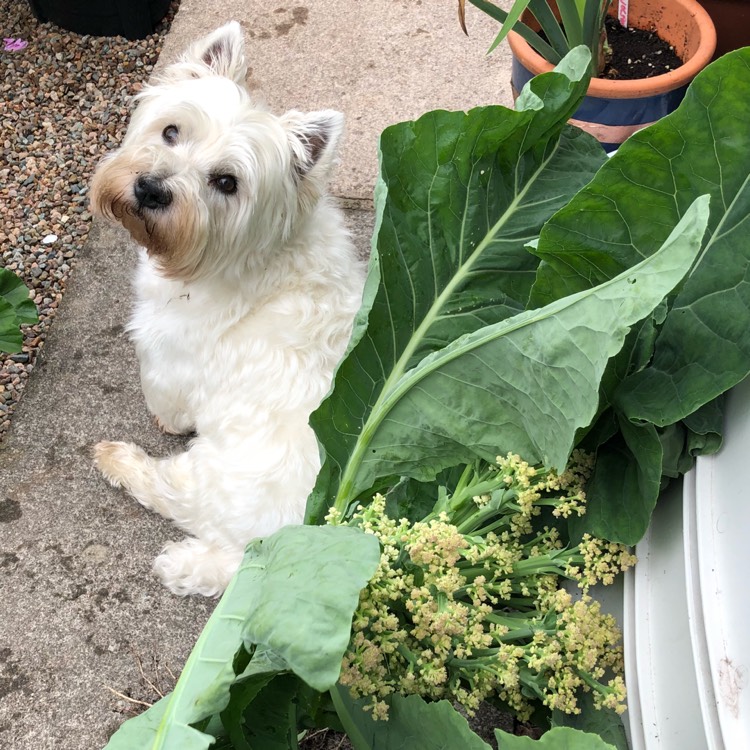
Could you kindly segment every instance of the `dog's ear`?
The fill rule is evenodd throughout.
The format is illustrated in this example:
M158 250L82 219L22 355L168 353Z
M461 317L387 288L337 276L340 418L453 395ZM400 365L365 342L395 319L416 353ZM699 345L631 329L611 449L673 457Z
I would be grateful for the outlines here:
M229 78L239 85L244 86L247 74L247 66L244 54L244 41L241 27L236 21L232 21L217 29L207 36L194 43L182 58L182 64L187 63L191 69L192 75L219 75Z
M343 129L343 114L332 109L304 114L294 111L289 112L281 118L287 130L292 151L294 168L299 178L304 182L313 183L322 192L336 159L338 145Z

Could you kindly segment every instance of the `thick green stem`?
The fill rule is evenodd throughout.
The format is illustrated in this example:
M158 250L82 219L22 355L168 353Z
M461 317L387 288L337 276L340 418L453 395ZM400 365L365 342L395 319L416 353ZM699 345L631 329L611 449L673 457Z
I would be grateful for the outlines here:
M597 692L603 695L607 695L613 693L612 689L595 679L592 675L585 671L579 669L576 670L578 674L588 686Z
M494 532L500 529L510 528L510 523L507 518L501 517L492 523L482 527L474 531L473 535L481 537L486 537L488 533Z
M566 577L565 569L569 561L569 556L560 554L560 556L543 555L520 560L514 564L512 578L524 578L529 577L535 574L552 574Z

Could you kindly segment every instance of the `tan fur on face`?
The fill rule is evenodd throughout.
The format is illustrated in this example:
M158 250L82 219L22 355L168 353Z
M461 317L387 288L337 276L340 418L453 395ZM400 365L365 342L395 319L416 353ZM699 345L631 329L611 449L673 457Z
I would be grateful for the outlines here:
M116 156L103 162L95 172L91 187L91 200L94 213L120 223L138 244L146 248L149 254L157 263L162 274L169 279L188 281L197 274L202 260L199 223L193 206L186 206L177 195L169 207L157 210L139 209L134 193L134 183L139 174L148 172L148 164L129 162L120 157Z

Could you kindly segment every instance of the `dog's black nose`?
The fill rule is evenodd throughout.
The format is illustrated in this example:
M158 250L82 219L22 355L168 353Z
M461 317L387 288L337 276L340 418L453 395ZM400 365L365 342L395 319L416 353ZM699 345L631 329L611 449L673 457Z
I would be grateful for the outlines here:
M142 176L137 177L134 186L134 194L140 208L155 209L160 209L168 207L172 201L172 194L165 186L161 179L151 176Z

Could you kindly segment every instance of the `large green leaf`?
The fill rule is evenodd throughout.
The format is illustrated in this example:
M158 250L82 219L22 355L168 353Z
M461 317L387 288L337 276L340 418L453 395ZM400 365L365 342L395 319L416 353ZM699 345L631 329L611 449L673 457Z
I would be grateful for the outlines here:
M376 537L349 527L316 527L290 526L265 539L250 543L241 565L197 641L172 694L141 717L124 723L107 746L107 750L206 750L214 738L190 726L227 708L231 686L235 683L234 656L244 637L249 652L258 643L261 647L255 659L249 662L242 677L254 676L259 686L274 671L292 670L312 686L323 691L336 682L350 634L351 621L359 593L375 571L381 554Z
M617 750L614 746L606 742L597 735L588 733L569 727L556 727L547 732L538 740L534 740L528 737L520 737L505 732L499 729L494 729L498 745L498 750Z
M380 476L405 475L421 480L431 480L439 470L480 456L492 461L497 454L513 450L531 461L563 469L573 445L576 431L596 416L599 384L609 358L618 352L631 325L650 313L682 278L695 259L708 217L707 198L700 198L685 216L659 252L610 282L462 336L444 348L429 355L393 383L390 379L369 415L344 469L336 505L341 510Z
M15 310L9 302L0 297L0 352L14 353L21 349L23 340L19 327L20 323Z
M446 701L428 703L416 695L404 697L395 693L389 700L389 717L387 721L375 721L363 708L366 699L354 701L346 688L337 685L330 691L340 719L355 750L459 750L490 750L490 746L470 729L466 720Z
M247 553L247 604L251 611L244 624L243 637L247 647L258 644L278 654L300 678L316 690L326 691L338 680L342 659L350 638L352 616L358 603L360 592L374 573L380 560L380 547L376 538L355 528L326 526L297 526L284 528L267 539L251 543Z
M34 324L38 320L36 308L33 302L29 297L29 290L15 274L6 269L0 268L0 352L13 353L19 351L22 347L23 338L19 326L23 324Z
M230 698L227 706L221 714L221 722L235 750L253 750L246 738L245 713L258 696L274 678L288 671L288 666L282 659L272 652L262 648L255 651L252 658L241 675L239 675L230 689ZM288 705L279 707L288 712Z
M694 80L679 110L628 139L598 175L568 206L548 221L536 250L543 260L532 295L532 304L540 305L608 279L654 252L697 195L711 194L711 214L700 260L674 299L658 337L651 365L627 378L614 394L617 406L630 418L663 426L679 421L744 378L750 371L750 127L750 47L721 57Z
M0 298L3 298L13 306L20 324L32 324L36 323L38 319L36 307L34 303L29 296L29 289L15 274L8 270L0 268Z
M234 743L234 750L289 750L296 748L297 722L296 698L300 684L299 678L291 674L282 674L277 676L259 692L246 708L244 714L245 731L249 743L245 745Z
M142 750L153 747L153 743L162 720L172 697L171 693L165 696L143 713L126 721L112 736L104 750ZM199 738L196 736L196 744L185 744L185 749L200 747L207 748L210 744L211 738L206 735L204 744L197 744Z
M663 450L661 442L654 426L650 424L636 425L621 417L618 421L620 431L598 451L595 468L587 489L587 511L581 519L572 519L572 527L577 531L585 530L596 536L630 545L636 544L646 531L661 488Z
M618 750L630 750L622 718L612 709L594 708L594 692L578 692L577 698L581 713L577 714L567 714L557 709L553 710L551 716L551 727L568 727L595 735Z
M381 402L399 379L428 353L441 349L460 336L512 316L524 309L538 260L527 251L524 244L537 236L545 220L589 180L605 158L597 142L565 124L586 91L587 50L573 50L556 72L537 77L522 92L515 111L499 107L478 108L468 113L439 111L386 129L381 138L381 179L376 190L377 226L371 268L382 277L372 300L366 332L359 326L357 344L338 370L333 393L312 417L312 423L327 452L326 465L321 473L307 520L319 521L337 489L340 476L375 404Z

